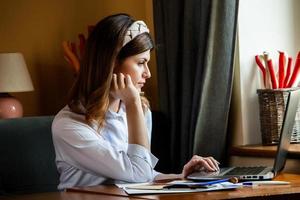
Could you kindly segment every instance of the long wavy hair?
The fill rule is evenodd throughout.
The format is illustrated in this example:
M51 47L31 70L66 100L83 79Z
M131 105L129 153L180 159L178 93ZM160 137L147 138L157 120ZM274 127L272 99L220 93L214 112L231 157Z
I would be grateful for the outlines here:
M123 41L128 28L135 20L130 16L126 14L117 14L109 16L98 22L89 36L85 48L85 52L82 59L79 74L70 92L68 105L73 112L80 114L84 114L87 121L90 125L94 121L98 122L99 128L103 127L105 123L105 115L108 109L109 103L109 98L112 76L115 67L118 63L122 63L127 57L142 53L148 50L152 50L154 45L149 33L143 33L134 38L123 47ZM148 99L141 97L143 108L149 107Z

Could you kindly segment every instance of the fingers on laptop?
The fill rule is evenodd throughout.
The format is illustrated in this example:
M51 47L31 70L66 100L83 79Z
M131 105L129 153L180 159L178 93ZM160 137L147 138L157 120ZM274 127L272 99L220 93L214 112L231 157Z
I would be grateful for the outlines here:
M194 155L190 161L185 165L183 169L183 173L184 177L185 177L191 173L197 171L205 170L208 171L217 171L219 170L219 166L218 166L220 163L212 157L203 157L196 155Z
M199 170L214 171L218 171L219 169L218 164L219 166L219 162L217 161L212 157L204 157L196 156L195 160L196 164L198 161L198 165L203 165L201 166L205 168L203 170L203 168Z

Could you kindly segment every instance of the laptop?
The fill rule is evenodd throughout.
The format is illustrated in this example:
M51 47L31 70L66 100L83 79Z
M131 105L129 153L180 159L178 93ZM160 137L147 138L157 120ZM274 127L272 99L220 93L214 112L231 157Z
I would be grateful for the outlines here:
M208 172L202 171L193 173L188 176L187 179L198 181L203 181L226 178L235 177L239 178L241 180L268 180L272 179L283 169L285 164L292 133L298 105L300 97L300 90L298 89L289 92L289 94L287 98L287 102L286 109L283 121L283 125L281 130L279 142L275 159L273 167L260 166L254 167L228 167L222 168L217 172Z

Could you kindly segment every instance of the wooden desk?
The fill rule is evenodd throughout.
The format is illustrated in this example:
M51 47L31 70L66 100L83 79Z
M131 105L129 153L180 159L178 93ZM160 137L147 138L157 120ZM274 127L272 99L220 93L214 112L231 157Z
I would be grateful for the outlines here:
M255 199L300 199L300 175L290 174L280 174L275 180L291 181L291 185L266 186L262 186L242 188L236 190L205 192L194 193L176 194L150 195L129 196L122 190L113 186L102 186L86 187L84 192L82 191L75 190L68 192L46 193L37 194L3 198L0 197L0 199L7 200L13 199L20 200L87 200L91 200L106 199L110 200L141 199L169 200L189 200L204 199L208 200L215 199L242 199L246 200Z
M0 196L0 200L103 200L101 199L108 200L145 200L145 198L130 197L124 196L116 196L109 194L108 195L102 194L81 193L77 192L52 192L50 193L40 193L36 194L20 195Z

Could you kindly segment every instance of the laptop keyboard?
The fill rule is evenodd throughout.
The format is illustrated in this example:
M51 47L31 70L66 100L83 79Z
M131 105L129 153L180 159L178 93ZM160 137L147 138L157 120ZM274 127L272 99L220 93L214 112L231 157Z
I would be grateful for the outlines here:
M231 170L224 175L227 175L254 175L258 174L263 171L266 167L260 166L258 167L236 167Z

